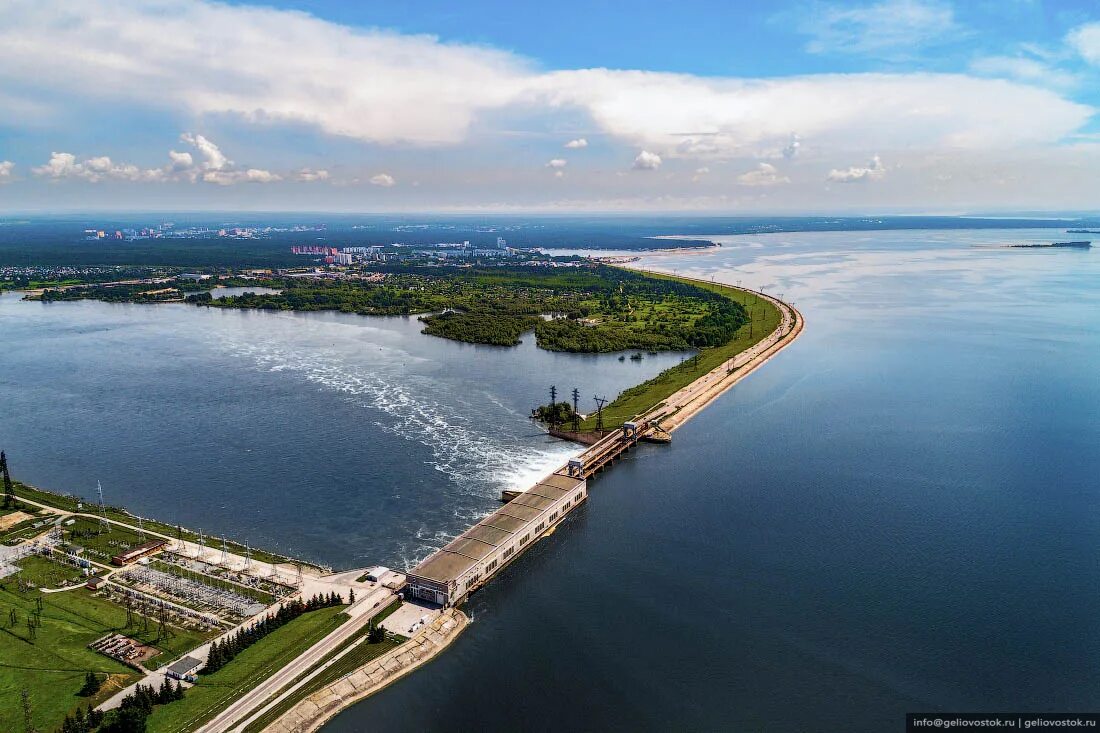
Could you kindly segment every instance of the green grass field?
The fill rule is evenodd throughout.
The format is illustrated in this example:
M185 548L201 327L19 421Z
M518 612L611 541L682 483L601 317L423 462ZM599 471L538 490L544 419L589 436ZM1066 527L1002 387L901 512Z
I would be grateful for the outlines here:
M675 392L765 338L780 325L782 318L777 307L749 292L719 284L689 281L698 286L719 293L743 305L752 317L752 326L746 325L739 329L735 338L722 346L704 349L694 358L666 370L653 379L625 390L603 409L604 426L612 428L655 406ZM583 430L595 429L595 415L581 424ZM674 280L684 280L673 276L645 273L650 277Z
M63 495L29 486L17 481L13 481L16 496L25 498L66 511L76 513L97 514L98 510L93 500ZM145 529L150 532L157 532L173 538L177 537L177 527L152 519L143 519ZM108 519L136 526L137 518L123 510L109 506L104 509ZM297 560L251 547L252 559L263 562L288 562ZM231 552L244 556L246 548L238 543L227 541L227 549ZM200 539L198 534L183 528L182 533L184 540L196 542ZM116 527L114 531L129 531ZM312 566L308 563L301 563L307 567Z
M345 621L344 605L306 613L270 634L242 652L218 672L200 677L198 684L188 690L182 700L156 708L147 721L149 733L185 733L193 730L208 720L234 700L295 658Z
M54 731L66 714L91 702L95 705L138 678L138 673L122 664L87 648L88 643L117 630L141 641L152 641L156 635L156 624L151 621L148 632L124 629L126 618L125 609L94 595L83 587L57 593L44 594L36 590L20 592L14 575L0 580L0 731L23 730L21 692L24 687L29 691L33 722L38 731ZM168 654L178 656L202 642L204 638L195 632L173 628L173 636L156 644ZM97 696L89 700L77 696L88 670L110 675L109 681ZM52 578L51 563L42 557L23 560L30 580ZM42 600L41 624L33 638L26 624L40 596ZM15 625L10 624L10 613L14 609L17 617ZM69 568L57 566L64 574Z

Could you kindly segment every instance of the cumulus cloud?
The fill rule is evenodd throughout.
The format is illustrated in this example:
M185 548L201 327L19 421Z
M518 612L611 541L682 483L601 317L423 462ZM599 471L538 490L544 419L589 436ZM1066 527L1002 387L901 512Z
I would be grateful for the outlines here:
M396 180L390 175L385 173L381 173L370 177L369 182L373 185L387 187L391 187L396 184Z
M888 0L878 3L854 7L839 4L819 5L800 10L795 25L799 31L811 37L806 47L811 53L847 53L891 56L913 50L948 38L957 38L961 31L955 20L953 8L948 4L923 0Z
M170 167L175 171L181 171L189 169L193 167L194 163L192 155L188 152L178 152L174 150L169 150Z
M57 181L67 179L82 180L95 183L104 181L154 182L173 181L200 181L222 185L241 183L269 183L281 180L282 176L267 170L255 168L238 170L213 142L199 134L185 133L180 136L180 140L194 146L202 157L202 163L196 163L190 152L168 151L169 163L160 168L141 168L132 164L116 163L108 156L96 156L78 160L76 155L66 152L54 152L45 164L32 168L33 175Z
M200 134L182 133L179 140L195 147L203 158L203 162L200 167L206 171L221 171L231 166L231 161L225 156L217 145Z
M0 183L4 183L11 180L14 168L14 163L11 161L0 161Z
M783 157L787 159L792 159L796 157L801 147L801 142L799 137L796 133L791 133L788 143L783 149L782 152Z
M580 149L588 147L588 141L584 138L579 138L571 140L564 144L563 148L564 147L568 149Z
M559 169L564 168L567 164L567 160L560 158L555 158L546 163L546 167L555 169Z
M301 182L316 182L328 180L330 176L329 172L323 169L317 170L307 168L302 168L295 173L294 178Z
M42 105L81 97L157 106L194 115L235 115L257 123L302 122L325 132L382 144L453 145L465 141L474 122L511 108L585 115L602 131L630 145L672 156L765 156L765 151L791 150L791 129L823 151L883 149L903 139L908 147L988 149L1060 141L1081 127L1094 110L1031 84L953 74L832 74L764 79L727 78L626 70L586 69L541 73L515 54L438 40L434 37L354 28L325 21L301 12L191 0L7 0L0 4L0 98L10 89L26 96L24 80L32 77ZM814 14L825 30L811 43L823 51L828 40L887 46L908 38L927 41L935 32L957 32L949 6L913 0L894 0L857 8L825 8ZM1077 29L1070 39L1083 55L1100 63L1100 31L1093 25ZM11 105L0 105L0 124L25 124Z
M781 174L775 166L768 163L763 162L758 164L757 168L740 174L737 178L738 183L748 186L755 186L760 187L771 186L780 184L789 183L789 178Z
M662 165L662 159L660 155L643 149L636 157L633 162L632 168L636 170L656 170Z
M846 169L831 169L826 178L831 182L847 183L860 182L880 179L885 175L886 169L883 165L879 156L875 155L866 166L858 167L854 166Z
M476 46L442 43L435 37L356 29L319 19L302 12L190 0L80 0L7 0L0 4L0 69L12 80L34 78L37 85L76 94L95 93L181 109L192 114L234 114L263 123L282 120L312 124L329 133L378 142L453 143L462 139L478 111L502 105L516 96L526 76L525 63L513 55Z
M116 164L107 156L98 156L78 161L74 154L65 152L53 152L48 162L41 166L34 167L31 171L34 175L52 180L79 179L94 182L109 180L132 181L155 181L164 179L164 169L143 169L131 164Z

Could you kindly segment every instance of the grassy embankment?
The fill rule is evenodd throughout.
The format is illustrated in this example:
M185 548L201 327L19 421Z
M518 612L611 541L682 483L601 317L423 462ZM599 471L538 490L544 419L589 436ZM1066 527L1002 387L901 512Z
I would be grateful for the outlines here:
M17 576L34 585L53 586L65 578L80 575L78 571L39 557L20 560L21 573L0 580L0 730L23 730L21 690L28 689L34 727L41 731L53 731L67 714L90 703L96 704L138 679L139 674L128 667L88 648L88 644L105 635L116 631L161 649L163 655L175 657L202 643L207 637L197 632L171 627L172 636L157 641L157 622L151 621L146 632L140 620L135 628L125 629L126 609L94 595L83 587L56 593L43 593L37 589L19 591ZM108 679L99 693L89 699L77 696L88 670ZM41 623L32 635L26 624L36 608L38 597L42 601ZM11 624L11 613L14 609L17 623Z
M92 500L58 494L33 487L14 481L14 487L16 496L43 504L72 513L98 514L98 509ZM250 548L253 560L270 563L296 562L308 568L313 565L295 559L254 548ZM147 533L158 533L175 539L178 532L177 527L156 520L143 518L144 527ZM105 510L106 517L110 520L124 523L136 527L138 518L123 509L107 506ZM246 549L242 544L227 540L226 547L232 553L244 556ZM199 542L199 535L183 527L182 532L183 539L193 542ZM118 528L111 531L130 532L124 528ZM220 539L215 542L220 549ZM208 535L207 543L213 542ZM82 503L82 508L77 507Z
M325 686L355 671L369 662L398 647L406 638L388 633L384 641L376 643L370 643L364 640L353 649L304 685L292 695L274 707L244 729L244 733L258 733L292 708L299 702ZM291 686L338 654L359 639L366 637L370 631L369 626L359 631L339 648L327 655L315 665L291 682ZM375 623L380 623L400 606L400 602L396 600L375 617Z
M683 387L764 339L781 324L782 318L777 307L753 293L725 285L684 280L675 276L644 273L649 277L686 282L722 295L741 304L752 317L751 330L748 323L740 328L733 339L722 345L700 350L696 356L664 371L652 379L625 390L603 409L604 427L612 428L655 406ZM592 430L595 426L595 415L582 423L582 430Z
M147 721L149 733L183 733L194 730L225 708L234 700L289 663L349 618L342 613L347 606L339 606L306 613L276 630L240 653L222 669L210 675L200 675L198 683L187 691L183 699L156 708Z

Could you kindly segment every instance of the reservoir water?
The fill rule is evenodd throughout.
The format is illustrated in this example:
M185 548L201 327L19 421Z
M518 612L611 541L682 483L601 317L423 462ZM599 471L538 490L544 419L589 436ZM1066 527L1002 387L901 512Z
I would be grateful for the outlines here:
M644 257L641 266L756 286L794 301L808 322L800 339L677 432L671 446L643 446L592 483L588 503L470 601L473 624L441 658L334 719L324 731L704 730L709 731L901 731L905 711L1095 710L1100 704L1100 563L1095 550L1100 542L1100 378L1100 254L1089 250L1007 249L989 245L1068 239L1051 230L768 234L722 238L718 250ZM0 298L0 439L22 480L85 493L100 477L111 500L165 519L252 539L342 567L380 560L400 565L419 556L494 507L495 494L559 460L571 450L537 435L524 415L550 385L611 393L661 367L656 358L581 357L458 345L418 335L416 321L85 303L25 304L10 295Z

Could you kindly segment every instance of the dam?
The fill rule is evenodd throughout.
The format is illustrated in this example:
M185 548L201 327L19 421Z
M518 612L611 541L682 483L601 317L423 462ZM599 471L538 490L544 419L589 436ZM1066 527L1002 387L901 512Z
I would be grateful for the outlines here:
M669 442L671 432L797 337L803 328L802 316L791 306L761 292L756 294L774 304L782 315L781 323L768 337L742 352L728 362L708 372L589 446L581 454L522 492L505 492L503 506L415 566L407 573L406 597L447 607L458 606L549 531L588 498L588 480L642 440Z

